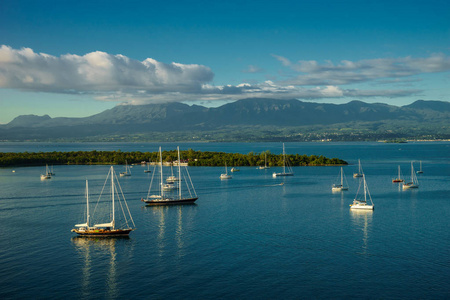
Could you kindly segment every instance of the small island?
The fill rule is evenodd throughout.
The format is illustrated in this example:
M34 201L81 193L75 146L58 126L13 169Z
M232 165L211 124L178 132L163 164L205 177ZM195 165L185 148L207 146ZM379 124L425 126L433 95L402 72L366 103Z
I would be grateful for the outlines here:
M52 152L40 152L0 153L0 167L32 166L55 165L101 165L142 164L158 161L158 152L145 152L99 151L92 151ZM283 166L283 154L273 154L268 151L257 153L251 152L247 154L218 152L198 151L190 149L180 152L182 159L182 163L187 163L188 166L223 166L226 164L229 166L264 166L266 158L268 166ZM294 154L287 154L286 158L292 166L320 166L347 165L346 161L336 158L328 158L323 156ZM177 153L175 149L171 151L162 151L163 163L171 163L177 160Z

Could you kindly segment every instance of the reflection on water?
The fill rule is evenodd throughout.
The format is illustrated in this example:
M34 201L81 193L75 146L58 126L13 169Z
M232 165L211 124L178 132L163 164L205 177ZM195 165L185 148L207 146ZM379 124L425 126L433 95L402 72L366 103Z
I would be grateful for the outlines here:
M370 229L370 225L372 224L373 211L371 210L350 210L350 215L352 219L352 221L356 228L362 230L363 234L362 254L367 254L368 246L368 242Z
M118 298L119 294L117 272L117 255L116 246L124 242L129 242L130 240L129 236L111 238L105 237L91 237L77 236L72 238L72 242L77 251L82 255L84 264L83 264L82 269L81 290L82 298L92 298L93 288L91 285L91 277L93 272L101 272L96 264L98 258L105 256L109 256L109 261L106 279L107 294L107 298L113 299ZM105 261L101 258L100 264Z
M195 212L196 204L192 203L192 204L175 205L165 206L145 206L145 209L150 210L158 223L157 245L159 256L162 257L166 254L166 249L171 246L167 244L170 242L170 236L174 237L173 241L176 243L177 257L180 258L185 255L186 241L187 237L185 233L185 229L189 224L193 224L194 218L194 214L191 212ZM176 220L176 224L167 224L167 220ZM175 232L168 232L167 228L174 228ZM176 211L176 218L169 217L169 214L173 215Z

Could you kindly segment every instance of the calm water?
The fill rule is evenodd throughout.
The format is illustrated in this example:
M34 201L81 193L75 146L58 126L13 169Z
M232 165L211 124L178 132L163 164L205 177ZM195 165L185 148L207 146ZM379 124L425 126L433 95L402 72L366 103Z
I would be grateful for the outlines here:
M219 181L224 168L204 167L189 168L199 199L196 205L163 207L145 207L139 198L146 196L151 175L144 173L145 167L133 166L131 177L119 179L137 228L127 239L95 239L77 238L70 232L74 224L83 222L85 178L89 179L91 198L99 195L109 166L54 166L55 177L43 182L38 178L44 167L0 169L0 299L31 298L134 299L296 299L301 298L442 299L450 297L448 282L450 275L450 142L436 143L381 144L377 143L286 143L286 153L316 154L345 159L352 164L343 168L350 186L349 192L331 194L331 185L337 178L339 167L294 167L295 177L273 179L271 173L279 169L260 170L244 167L228 181ZM0 152L97 150L157 151L158 144L36 144L0 143ZM247 153L268 150L278 154L282 151L281 143L180 144L181 149L188 149ZM358 180L351 178L360 157L375 206L374 212L351 212L348 208L356 193ZM424 174L418 175L420 186L419 190L403 191L390 180L397 175L397 165L401 166L403 175L410 175L410 160L422 161ZM163 149L175 149L176 144L163 144ZM117 166L115 171L123 171L123 166Z

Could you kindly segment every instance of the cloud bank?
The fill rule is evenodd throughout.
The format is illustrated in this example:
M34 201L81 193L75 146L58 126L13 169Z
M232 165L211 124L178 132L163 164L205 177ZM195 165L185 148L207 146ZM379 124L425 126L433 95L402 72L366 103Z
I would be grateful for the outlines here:
M19 50L3 45L0 49L0 87L34 91L39 91L63 93L78 93L124 91L144 91L148 93L180 92L187 93L199 91L202 85L212 80L214 75L210 68L200 65L190 65L175 63L167 64L148 58L141 62L122 55L113 55L98 51L81 56L68 54L57 57L42 53L35 53L31 48L23 48Z
M450 58L442 54L434 54L427 58L414 58L410 57L398 58L389 58L362 60L354 62L346 60L342 61L338 64L333 64L330 60L320 65L316 60L306 61L301 60L296 63L292 63L287 59L281 56L273 55L281 64L300 74L283 82L289 84L301 86L314 85L340 85L360 83L390 78L400 78L427 73L434 73L450 71Z
M175 101L193 101L234 100L250 97L261 97L287 99L322 99L352 97L381 97L390 98L417 95L423 92L417 89L368 89L344 88L343 85L374 81L379 86L397 82L401 80L413 82L418 79L408 79L404 77L427 73L450 71L450 59L441 53L425 58L376 59L356 61L343 61L338 64L327 62L321 64L316 61L300 61L293 63L288 59L278 55L271 55L291 71L291 77L280 81L265 81L255 84L243 83L236 85L227 85L217 86L213 84L214 73L209 67L197 64L163 63L149 57L143 61L134 60L123 55L114 55L99 51L88 53L82 56L71 54L62 55L58 57L42 53L37 53L29 48L16 49L3 45L0 49L0 88L8 88L36 92L87 94L101 101L111 101L134 104ZM266 71L250 64L244 73L257 73Z

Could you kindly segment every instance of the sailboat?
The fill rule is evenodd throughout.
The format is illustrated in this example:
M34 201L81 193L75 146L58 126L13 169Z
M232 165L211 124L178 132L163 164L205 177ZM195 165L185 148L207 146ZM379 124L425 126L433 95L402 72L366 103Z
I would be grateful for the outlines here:
M265 153L265 162L264 166L259 166L259 169L267 169L271 168L267 166L267 153Z
M274 172L273 175L273 177L286 176L292 176L295 174L292 171L291 167L288 164L288 172L286 172L286 165L288 162L286 160L285 150L285 146L283 142L283 171L282 173L278 173Z
M372 201L368 187L366 181L365 174L362 174L362 180L360 180L360 182L357 193L353 202L350 206L350 209L355 210L374 210L374 205ZM361 190L361 183L363 183L363 191L362 193L364 196L359 196L360 188Z
M416 171L417 174L422 174L423 173L422 168L422 161L420 161L420 170Z
M147 162L147 168L148 166L147 170L144 170L144 173L151 173L150 166L150 162L151 161Z
M411 181L407 183L405 182L403 185L403 189L418 188L419 188L419 184L416 176L414 170L413 166L413 162L411 162Z
M227 165L225 161L225 171L226 171L225 173L220 175L220 179L232 179L232 175L230 174L228 174L227 169Z
M364 176L363 175L363 172L361 166L360 159L358 159L358 172L353 174L354 179L355 178Z
M173 175L173 164L171 167L172 175L167 178L166 181L168 183L173 183L179 180L176 176Z
M333 184L332 188L332 192L336 192L349 190L348 189L348 182L346 186L344 186L344 181L345 175L343 171L343 169L341 166L340 175L340 184Z
M46 165L46 168L45 173L40 175L40 179L43 180L51 179L51 177L52 173L50 171L48 167L48 165Z
M116 175L112 166L111 167L99 198L99 201L109 178L111 183L111 199L112 203L111 218L109 223L105 223L90 225L89 199L88 182L86 179L86 222L81 224L76 224L74 229L70 230L82 236L103 237L128 236L131 231L135 230L133 220ZM118 228L116 225L115 202L119 200L121 211L122 209L125 224L124 228ZM132 221L133 227L128 225L128 221ZM122 197L123 203L120 202ZM115 187L117 183L118 189Z
M187 167L185 167L186 174L184 182L186 182L186 186L190 197L186 197L182 195L181 178L181 163L178 164L178 176L179 178L177 187L178 191L178 195L173 197L169 197L164 193L164 189L162 156L161 147L159 148L160 158L160 185L159 194L150 195L153 181L153 175L150 185L146 200L145 198L140 200L150 205L160 205L183 204L191 204L195 202L198 198L191 180ZM180 154L179 147L177 147L178 153L178 160L180 163ZM172 185L176 185L173 182Z
M401 177L400 165L399 167L398 165L398 177L394 179L392 179L392 182L395 183L404 182L404 181Z
M131 176L131 170L127 163L127 160L125 166L125 170L124 172L120 172L120 176L122 177L127 176Z

